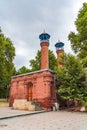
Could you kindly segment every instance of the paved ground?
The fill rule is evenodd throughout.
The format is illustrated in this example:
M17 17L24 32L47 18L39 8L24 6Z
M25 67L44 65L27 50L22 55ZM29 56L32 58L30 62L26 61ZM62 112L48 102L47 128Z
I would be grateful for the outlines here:
M0 108L0 120L3 118L7 118L21 115L28 115L29 114L41 112L41 111L29 111L25 110L27 111L21 110L15 110L9 107L4 107ZM43 112L44 111L42 111L42 112Z
M50 112L42 113L34 115L30 115L21 117L17 117L8 119L0 120L0 130L87 130L87 113L82 113L66 112L61 111L53 112L52 111ZM1 108L0 110L0 117L1 115ZM2 111L3 113L3 110Z

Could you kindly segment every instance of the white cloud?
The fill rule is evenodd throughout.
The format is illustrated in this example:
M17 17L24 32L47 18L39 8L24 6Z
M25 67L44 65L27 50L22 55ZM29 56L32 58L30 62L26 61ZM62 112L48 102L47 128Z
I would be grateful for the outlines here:
M16 67L19 68L24 65L29 66L29 60L35 57L37 50L40 50L40 46L39 35L43 32L44 28L48 34L49 33L51 35L50 42L50 46L49 48L54 51L55 55L56 54L54 45L58 40L58 39L65 43L65 50L68 54L68 52L72 53L72 51L70 47L70 44L68 40L68 35L70 31L75 31L75 27L74 22L75 21L79 10L82 6L82 3L87 1L85 0L73 0L69 1L65 0L54 0L56 1L50 0L43 0L45 1L37 0L38 1L32 0L13 0L15 1L9 0L10 1L5 0L1 0L0 3L0 25L2 28L2 29L6 36L10 37L10 38L13 42L16 49L16 55L15 60L14 62Z

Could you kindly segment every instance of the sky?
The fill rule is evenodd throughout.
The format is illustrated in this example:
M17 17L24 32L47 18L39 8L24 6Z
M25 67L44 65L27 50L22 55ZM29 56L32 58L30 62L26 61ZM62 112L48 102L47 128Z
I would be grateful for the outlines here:
M29 61L34 58L35 58L37 51L41 49L40 46L40 42L39 35L45 31L46 33L50 34L50 44L49 49L52 50L56 57L56 50L54 45L60 40L61 42L65 43L64 49L66 53L70 53L73 54L73 53L70 46L70 41L68 40L68 36L71 31L76 31L75 25L74 23L77 17L78 12L81 8L84 2L87 2L87 0L0 0L0 25L2 30L5 35L5 36L10 38L15 48L16 55L14 61L14 63L17 70L23 66L25 66L29 68Z

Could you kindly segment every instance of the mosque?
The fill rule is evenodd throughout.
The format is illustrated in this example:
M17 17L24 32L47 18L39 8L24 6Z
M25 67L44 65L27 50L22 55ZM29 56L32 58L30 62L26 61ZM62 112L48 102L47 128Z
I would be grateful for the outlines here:
M55 73L51 70L49 68L49 60L48 53L49 43L50 35L44 32L45 33L43 33L39 35L41 50L41 65L40 70L28 73L20 74L21 75L12 76L11 80L10 93L9 105L10 107L13 106L14 100L17 99L26 99L28 101L33 101L39 103L42 107L47 108L51 108L56 100L55 85ZM60 56L64 51L64 43L60 42L59 42L55 44L57 56L58 61L61 57ZM61 67L61 64L58 66Z

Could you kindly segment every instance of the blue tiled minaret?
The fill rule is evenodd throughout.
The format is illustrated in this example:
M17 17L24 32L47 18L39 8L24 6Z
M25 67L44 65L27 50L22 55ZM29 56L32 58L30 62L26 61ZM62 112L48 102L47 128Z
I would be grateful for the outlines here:
M48 51L49 43L50 35L44 32L45 33L40 34L39 36L41 49L41 69L44 69L49 68L49 62Z
M60 63L59 62L61 60L61 56L64 52L64 43L59 41L55 44L57 56L58 61L58 67L62 67L62 64Z

